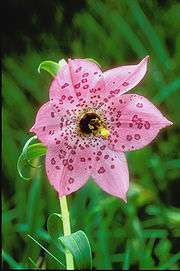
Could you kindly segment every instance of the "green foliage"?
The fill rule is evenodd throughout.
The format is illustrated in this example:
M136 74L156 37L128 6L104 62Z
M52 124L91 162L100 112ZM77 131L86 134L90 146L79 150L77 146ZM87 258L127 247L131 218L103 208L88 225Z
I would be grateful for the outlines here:
M47 149L44 145L40 143L34 144L29 144L35 139L38 137L34 136L27 141L18 159L17 165L17 169L19 174L22 179L26 180L30 180L31 179L31 175L30 177L25 177L22 172L24 167L34 167L36 168L42 166L40 165L33 164L35 158L38 158L45 155L47 151Z
M47 228L50 235L53 241L54 240L56 242L58 238L62 235L63 235L62 222L62 216L60 214L56 213L52 213L48 218L47 223Z
M55 77L58 72L60 68L60 65L57 63L53 61L44 61L39 65L38 70L39 74L40 73L42 69L47 71L48 72L54 77Z
M63 58L78 57L95 59L105 69L121 65L138 63L140 59L146 55L150 55L150 61L148 74L140 85L131 91L145 96L157 105L175 125L161 132L151 145L141 150L133 152L127 154L131 181L127 205L115 198L106 194L90 180L84 187L69 197L72 232L78 232L81 228L88 237L91 245L93 257L92 266L97 269L148 269L171 270L180 268L178 264L180 257L178 245L180 222L178 201L179 195L178 187L180 163L179 150L179 90L180 86L179 77L180 41L178 32L180 4L175 1L144 1L131 0L119 1L114 0L100 1L86 0L81 8L73 9L71 16L71 24L65 25L66 16L59 1L53 14L54 22L51 32L39 33L39 38L42 42L41 51L35 42L26 43L26 51L20 54L15 49L13 54L5 55L2 60L3 68L2 84L3 108L3 134L2 167L3 171L2 224L3 268L35 268L58 269L65 268L60 264L65 262L63 251L55 245L46 227L48 217L53 213L59 213L59 204L57 196L47 179L44 168L36 168L38 162L34 158L38 146L40 158L46 151L41 144L31 147L21 156L20 169L24 176L33 178L28 182L23 182L16 169L18 158L26 141L32 136L29 131L33 124L35 115L39 108L48 98L48 89L52 79L44 72L37 72L40 63L45 59L51 59L57 63ZM24 167L27 160L33 167L28 165L27 173ZM64 30L64 35L57 35L60 28ZM28 233L33 238L26 238ZM32 20L37 19L32 16ZM45 252L44 247L49 253Z
M92 267L92 261L91 248L88 239L86 235L83 231L80 230L76 232L69 235L63 236L62 223L62 218L60 214L54 213L50 215L48 219L47 224L48 231L54 243L57 247L58 249L62 250L62 245L72 253L76 266L77 269L91 269Z
M89 242L87 237L83 231L80 230L76 232L69 235L59 237L59 239L66 248L69 249L73 256L75 261L76 267L78 269L82 270L87 269L91 269L92 267L92 261L91 250Z
M65 267L65 265L56 257L48 250L34 238L30 235L27 236L30 238L40 247L51 257L60 265L61 268L62 266Z

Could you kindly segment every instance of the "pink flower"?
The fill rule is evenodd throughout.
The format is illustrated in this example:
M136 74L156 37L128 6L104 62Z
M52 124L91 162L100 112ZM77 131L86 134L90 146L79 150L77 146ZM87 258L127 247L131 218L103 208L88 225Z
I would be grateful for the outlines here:
M139 149L150 143L156 136L161 128L171 125L171 124L152 103L142 96L135 94L124 94L129 90L136 86L142 79L146 73L148 57L145 57L139 64L135 65L123 66L102 72L98 66L93 62L82 59L68 60L68 63L64 62L62 67L50 86L49 92L50 100L41 107L37 114L35 123L30 131L35 133L40 141L47 146L48 150L46 157L46 170L49 181L59 193L59 196L67 195L77 190L87 182L89 176L92 176L96 183L105 191L126 201L126 195L129 184L129 179L128 168L124 152Z

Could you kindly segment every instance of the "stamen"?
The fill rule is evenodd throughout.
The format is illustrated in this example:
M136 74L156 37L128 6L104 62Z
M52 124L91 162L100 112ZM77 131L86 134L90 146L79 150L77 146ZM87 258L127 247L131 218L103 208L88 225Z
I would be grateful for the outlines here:
M99 131L103 139L107 139L110 133L108 129L103 128L105 127L101 127L100 126Z
M80 119L79 124L80 132L84 135L89 135L91 134L95 136L96 137L98 137L100 134L103 139L107 139L109 135L110 132L109 131L106 127L105 122L104 122L102 117L98 115L94 112L86 112Z

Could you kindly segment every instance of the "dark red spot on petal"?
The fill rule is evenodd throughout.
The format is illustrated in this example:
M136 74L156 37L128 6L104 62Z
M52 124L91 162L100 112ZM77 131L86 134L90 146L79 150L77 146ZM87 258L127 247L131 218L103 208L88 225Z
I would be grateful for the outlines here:
M126 138L129 142L130 141L132 140L132 136L131 135L127 135Z
M90 85L85 85L84 84L83 89L87 89L89 86Z
M142 103L138 103L137 102L136 107L141 108L143 107L143 104Z
M77 68L75 72L78 73L80 70L81 72L82 67L79 67L78 70Z
M146 128L144 129L149 129L150 127L150 123L147 121L145 121L144 127Z
M61 143L60 142L58 139L56 142L57 145Z
M119 122L116 124L118 128L121 126L121 123Z
M68 165L68 168L71 172L73 170L73 166L72 165Z
M103 174L105 171L104 167L100 167L98 171L99 174Z
M54 165L56 164L56 162L55 158L52 158L51 160L51 164Z
M83 77L87 77L89 74L90 73L85 73L81 76Z
M85 162L85 158L83 157L81 157L80 160L81 162Z
M117 111L117 117L119 118L121 115L121 111Z
M104 145L99 148L102 150L103 150L107 147Z
M126 86L130 85L129 84L128 82L125 82L121 85Z
M82 78L82 83L86 83L87 82L87 78L83 79Z
M135 122L138 120L138 115L133 115L132 121Z
M137 141L138 140L141 138L139 134L135 134L134 137Z
M77 89L80 87L80 83L77 83L77 84L73 86Z
M135 123L137 124L137 128L140 129L143 127L143 123L139 122L140 123Z
M66 159L64 159L62 163L63 163L64 167L65 166L68 164L68 160Z
M68 181L71 185L75 180L73 179L75 178L70 177Z
M60 87L63 89L68 86L70 85L67 83L66 83Z

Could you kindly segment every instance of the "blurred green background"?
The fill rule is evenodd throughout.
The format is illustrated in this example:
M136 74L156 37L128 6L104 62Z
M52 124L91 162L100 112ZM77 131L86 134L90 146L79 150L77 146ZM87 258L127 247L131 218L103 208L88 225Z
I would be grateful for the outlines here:
M57 263L26 236L30 233L55 255L59 256L59 252L51 243L47 230L47 218L53 212L59 212L59 204L57 195L49 184L45 174L44 168L35 174L32 181L23 181L18 175L16 167L17 160L27 139L32 135L28 132L34 121L37 110L48 98L48 88L52 78L45 72L38 74L37 69L42 60L58 61L62 58L72 57L93 58L99 62L103 69L127 64L138 63L146 54L150 55L150 62L147 75L141 84L131 91L143 95L152 101L175 125L163 130L151 145L139 150L127 154L131 183L128 195L128 203L124 204L117 199L106 194L91 181L80 190L68 198L70 208L72 227L73 231L81 229L86 233L90 241L93 253L93 267L97 269L126 269L130 268L139 269L178 269L179 253L180 222L179 203L180 151L179 134L180 126L179 117L180 79L177 75L180 61L180 36L177 31L180 24L180 5L178 1L168 0L126 0L51 1L12 1L6 0L2 11L6 14L5 23L5 29L2 42L2 58L3 138L3 158L2 165L3 169L2 222L3 268L33 268L32 264L28 257L32 258L35 262L47 268L62 268Z

